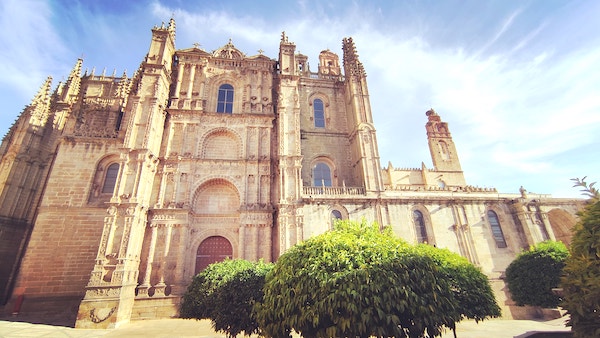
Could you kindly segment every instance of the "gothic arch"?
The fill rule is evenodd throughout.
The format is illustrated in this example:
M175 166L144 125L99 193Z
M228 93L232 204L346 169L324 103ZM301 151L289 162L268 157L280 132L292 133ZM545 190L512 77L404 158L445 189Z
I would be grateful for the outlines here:
M196 188L192 198L192 211L196 214L207 214L226 215L239 214L239 210L241 203L239 189L232 183L230 181L223 178L212 178L205 181Z
M237 236L234 232L226 229L208 229L199 232L191 238L190 242L190 246L186 256L188 258L186 266L188 272L185 277L189 280L194 276L196 260L196 253L199 246L203 241L210 237L216 236L223 237L231 243L233 255L234 259L239 257L239 244Z
M243 158L242 149L243 149L242 145L243 143L240 136L235 132L227 128L215 128L207 132L200 138L199 157L205 159L222 159L233 160Z
M504 213L496 207L491 206L487 208L486 207L484 217L486 226L490 227L489 228L489 234L492 235L492 239L496 245L497 248L509 248L509 242L507 236L508 231L507 230L508 222L504 216ZM494 224L494 220L490 215L495 215L498 225Z
M440 153L442 160L446 160L444 161L450 160L450 156L451 156L449 149L448 143L447 142L443 140L439 140L438 143L438 149Z
M338 219L344 220L348 220L349 218L349 214L346 208L343 206L339 204L334 204L336 205L332 205L329 209L330 221L331 219L330 226L330 230L331 228L332 230L334 221Z
M375 132L375 128L373 126L363 122L362 122L360 123L359 123L356 129L360 131L362 131Z
M563 209L557 208L551 210L547 213L549 222L554 233L555 237L557 241L562 241L565 245L569 246L571 242L573 232L572 230L577 221L577 219L570 213Z
M217 109L217 105L219 88L225 84L230 84L233 88L233 109L232 114L237 114L241 113L241 107L242 97L244 94L244 87L240 80L240 76L235 76L231 74L225 74L208 80L206 84L207 111L210 112L216 113Z
M318 91L316 91L309 95L308 100L309 107L310 106L312 106L315 99L321 99L326 109L330 106L330 100L328 95L322 92Z
M330 114L329 110L330 102L328 95L321 92L314 92L309 96L308 101L309 108L308 111L309 118L311 122L311 127L321 129L328 129L329 127ZM319 100L321 104L319 105L315 105L315 100ZM317 110L319 110L319 117L317 117ZM320 110L316 108L319 106Z
M435 246L436 244L434 233L429 210L423 205L419 204L414 206L411 210L411 214L410 215L413 226L413 230L415 233L415 238L418 242L422 242L431 245ZM420 224L416 216L419 212L422 219L423 224ZM416 233L421 230L423 229L425 233ZM423 237L422 241L419 237Z
M90 184L88 202L92 204L102 203L108 202L115 191L108 192L104 189L107 171L111 165L118 165L119 172L122 170L120 160L120 154L110 154L99 159L96 165L94 175ZM119 177L115 177L115 185ZM116 184L113 189L117 189Z
M329 168L330 172L330 177L332 187L338 186L337 181L337 168L334 161L330 157L323 155L316 155L310 162L310 178L311 186L320 186L314 183L315 179L315 175L314 171L316 167L320 164L325 164Z

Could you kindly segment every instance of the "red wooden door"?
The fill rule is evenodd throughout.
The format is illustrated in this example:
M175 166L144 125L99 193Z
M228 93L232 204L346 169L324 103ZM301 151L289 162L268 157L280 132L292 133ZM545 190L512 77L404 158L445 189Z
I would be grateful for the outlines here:
M222 261L228 258L232 258L232 245L226 238L219 236L211 236L202 241L198 248L196 258L196 263L195 274L196 274L205 269L210 264Z

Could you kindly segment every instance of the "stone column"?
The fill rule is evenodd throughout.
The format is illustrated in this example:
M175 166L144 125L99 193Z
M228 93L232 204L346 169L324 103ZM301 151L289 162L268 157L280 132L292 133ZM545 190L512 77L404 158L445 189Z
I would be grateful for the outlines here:
M159 283L155 287L155 297L165 297L165 290L167 286L165 282L165 275L167 271L168 259L170 249L172 230L172 225L168 224L165 227L165 232L166 232L165 236L163 256L161 260L161 265L159 271L160 275L160 279Z
M177 255L177 264L175 272L175 279L172 292L172 294L179 295L183 295L187 287L187 283L185 281L185 269L186 255L188 243L188 234L189 228L187 224L177 224L176 227L179 231L179 239Z
M238 253L239 251L239 257L237 258L246 259L246 252L245 254L246 248L246 226L247 225L243 224L239 226L239 232L238 236L239 242L239 248Z
M121 324L129 321L135 297L135 290L137 283L140 249L146 222L147 210L132 203L123 203L109 209L114 213L114 220L105 222L105 228L115 226L122 231L111 231L113 238L112 242L116 245L117 233L121 234L118 249L118 256L106 251L106 259L98 261L88 283L85 296L79 307L76 324L76 328L114 328ZM102 251L100 247L98 255L101 259ZM107 242L107 249L111 247Z
M149 297L148 292L149 288L151 287L150 280L152 272L152 267L154 260L154 255L156 246L157 232L157 225L150 225L151 231L151 236L149 249L144 276L142 284L138 286L138 297Z

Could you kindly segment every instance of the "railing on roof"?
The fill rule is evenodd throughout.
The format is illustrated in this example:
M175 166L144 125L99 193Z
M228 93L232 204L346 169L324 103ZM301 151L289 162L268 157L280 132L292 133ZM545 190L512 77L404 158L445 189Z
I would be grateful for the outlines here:
M303 186L303 194L306 195L364 195L366 190L362 187L338 187L316 186Z
M325 74L321 74L313 72L308 72L308 77L312 79L326 79L331 80L344 81L344 76L342 75Z

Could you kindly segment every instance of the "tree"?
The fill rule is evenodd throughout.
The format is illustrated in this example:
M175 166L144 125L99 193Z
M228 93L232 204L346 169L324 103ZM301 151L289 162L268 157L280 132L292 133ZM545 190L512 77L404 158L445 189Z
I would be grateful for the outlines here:
M252 315L253 303L262 301L262 290L266 275L273 267L273 263L251 262L244 260L239 259L235 260L227 260L209 265L206 269L196 275L183 297L179 316L183 318L211 319L213 329L223 332L232 337L243 332L247 335L259 332L258 325Z
M501 310L497 303L488 278L480 269L472 264L465 258L447 249L441 249L424 244L421 244L417 247L419 251L431 256L434 260L439 268L443 278L449 281L455 298L458 302L458 306L455 310L461 319L467 318L479 321L489 318L499 317L501 314Z
M461 304L453 290L453 285L447 277L448 270L439 263L444 260L442 255L434 256L395 237L389 227L381 231L378 225L343 221L337 223L334 230L312 238L292 248L279 258L275 266L266 278L263 302L255 304L255 313L263 334L273 337L286 337L294 330L307 337L352 337L387 336L404 337L439 336L443 327L453 327L455 322L461 320L460 308Z
M582 187L585 194L591 198L589 203L579 215L579 220L574 228L574 233L570 248L571 255L566 261L561 285L563 289L563 300L562 305L570 315L569 323L576 338L591 337L600 337L600 192L594 188L594 183L587 185L585 176L582 180L573 179L576 187Z
M506 270L506 282L512 298L518 306L528 305L549 308L553 308L558 306L560 302L560 297L552 292L552 289L558 287L564 266L569 253L566 247L562 242L550 241L546 241L540 243L526 251L521 252L511 263Z

